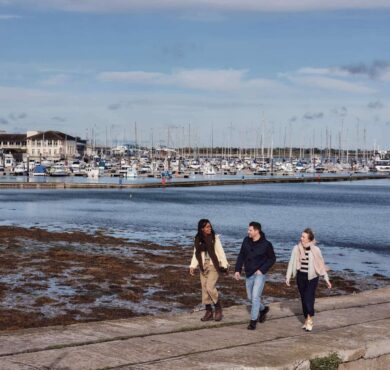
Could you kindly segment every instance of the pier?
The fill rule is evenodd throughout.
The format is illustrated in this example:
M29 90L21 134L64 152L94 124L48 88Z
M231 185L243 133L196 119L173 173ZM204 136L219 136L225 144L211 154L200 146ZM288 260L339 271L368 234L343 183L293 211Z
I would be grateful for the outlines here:
M310 334L301 329L302 319L300 303L298 299L271 304L267 320L254 331L248 331L246 327L249 316L246 306L234 306L224 310L224 319L220 322L200 322L203 312L86 323L71 325L14 331L0 333L0 370L52 369L73 370L96 369L240 369L310 369L310 359L327 357L333 352L341 359L340 370L386 369L390 361L390 286L357 294L317 299L316 307L315 326Z
M78 183L70 182L53 182L49 181L41 182L32 182L26 181L16 182L6 181L0 182L0 189L109 189L154 188L181 187L189 187L212 186L257 184L278 183L305 183L326 182L349 181L355 181L381 179L390 179L390 174L378 174L356 175L353 174L349 175L339 175L335 176L325 175L301 176L271 176L255 178L251 177L239 177L232 179L217 179L183 180L179 181L174 178L172 180L157 182L143 182L141 178L135 182L127 183L120 181L116 183L82 182Z

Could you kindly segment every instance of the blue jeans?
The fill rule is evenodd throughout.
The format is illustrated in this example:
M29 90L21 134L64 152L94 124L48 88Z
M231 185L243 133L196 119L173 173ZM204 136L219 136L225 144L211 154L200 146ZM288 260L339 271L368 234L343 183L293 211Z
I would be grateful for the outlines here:
M251 310L251 320L258 320L259 312L265 308L261 301L261 297L264 287L266 279L266 275L258 275L254 274L251 276L246 278L246 287L248 299L250 300L252 305Z

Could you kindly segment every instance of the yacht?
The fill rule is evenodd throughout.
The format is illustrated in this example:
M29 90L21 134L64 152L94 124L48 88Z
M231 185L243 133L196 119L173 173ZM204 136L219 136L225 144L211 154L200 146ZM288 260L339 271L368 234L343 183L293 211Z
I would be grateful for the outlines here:
M215 171L214 167L210 166L206 166L208 167L205 167L203 171L203 175L207 175L208 176L212 175L216 175L216 171Z
M89 179L90 178L97 178L101 175L100 174L99 168L93 167L89 167L85 169L86 173Z
M64 177L69 175L67 168L60 164L56 164L50 168L50 170L49 175L55 177Z
M16 176L20 176L27 175L28 173L26 165L23 163L19 163L14 169L13 174Z
M374 170L378 172L390 172L390 160L386 160L382 159L380 160L376 160L374 163Z
M6 168L12 168L16 166L16 162L12 154L4 154L4 162L3 166Z
M126 177L129 178L134 178L138 177L138 175L137 170L133 167L129 167L127 168Z

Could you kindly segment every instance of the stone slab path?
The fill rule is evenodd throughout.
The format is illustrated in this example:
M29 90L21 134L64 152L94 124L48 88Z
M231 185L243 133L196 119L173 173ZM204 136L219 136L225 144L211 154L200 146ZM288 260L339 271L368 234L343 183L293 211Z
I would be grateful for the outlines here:
M73 370L96 369L280 369L309 369L309 359L335 352L342 358L343 364L339 367L345 370L374 369L390 369L390 286L353 295L317 299L316 306L317 311L313 332L307 333L301 329L301 309L299 300L293 300L271 304L267 320L264 324L259 324L256 331L248 331L246 327L249 318L247 308L243 306L235 306L224 310L224 319L221 323L213 322L204 323L199 320L203 312L168 316L150 317L77 324L64 327L52 327L0 333L0 370L25 370L50 369Z

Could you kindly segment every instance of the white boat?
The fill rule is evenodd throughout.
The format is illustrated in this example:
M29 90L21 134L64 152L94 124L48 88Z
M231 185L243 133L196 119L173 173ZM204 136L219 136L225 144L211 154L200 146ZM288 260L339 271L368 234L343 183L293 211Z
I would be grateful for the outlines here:
M23 163L19 163L14 169L13 173L15 176L19 176L26 175L28 171L26 165Z
M74 172L78 172L82 167L81 162L78 160L74 160L76 161L73 161L71 165L70 166L70 167L73 173Z
M50 168L49 175L55 177L64 177L69 175L69 173L66 168L62 165L60 164L56 164Z
M47 168L51 168L49 167L53 166L53 161L44 159L45 160L42 160L40 164L46 167Z
M189 167L194 170L199 170L201 166L198 161L192 161Z
M6 168L12 168L16 166L16 162L12 154L4 154L4 162L3 166Z
M367 166L358 166L355 170L354 172L357 173L363 173L365 174L369 172L369 167ZM390 168L389 171L390 173Z
M121 165L119 169L116 172L118 176L122 177L126 177L128 168L130 168L132 167L126 164L125 165Z
M295 170L299 172L303 171L305 168L304 164L301 162L297 162L295 165Z
M87 172L85 168L81 168L79 169L73 169L73 176L83 177L87 176Z
M267 175L268 171L267 169L263 167L260 167L252 174L258 176L262 176Z
M126 177L129 178L134 178L138 177L138 174L136 169L132 167L128 167L130 168L127 168Z
M311 167L306 168L305 172L308 173L316 173L316 169L315 171L314 167L310 166Z
M100 174L99 168L95 167L87 167L86 169L85 167L85 172L88 178L97 178L101 175Z
M216 171L215 171L214 167L210 166L208 166L203 169L203 175L211 176L216 175Z
M386 160L382 159L380 160L376 160L374 164L374 167L375 171L380 172L390 172L390 160Z

